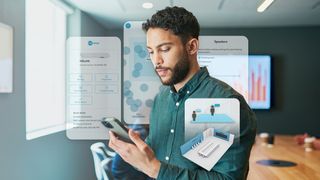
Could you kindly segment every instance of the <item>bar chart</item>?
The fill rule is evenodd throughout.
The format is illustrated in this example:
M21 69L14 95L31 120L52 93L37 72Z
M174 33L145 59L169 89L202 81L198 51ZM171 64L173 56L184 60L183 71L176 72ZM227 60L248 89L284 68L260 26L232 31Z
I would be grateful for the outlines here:
M271 57L266 55L253 55L249 56L249 103L252 109L269 109L270 107L270 97L271 65Z

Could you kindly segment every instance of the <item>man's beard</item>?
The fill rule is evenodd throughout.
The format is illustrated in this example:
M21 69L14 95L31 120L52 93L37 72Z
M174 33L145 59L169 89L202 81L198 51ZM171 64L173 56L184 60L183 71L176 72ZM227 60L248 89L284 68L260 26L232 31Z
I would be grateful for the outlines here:
M157 72L155 73L159 76L160 80L164 86L165 85L170 86L178 83L185 79L188 73L189 73L190 67L190 62L186 52L184 52L182 57L181 57L173 68L169 68L165 67L157 66L155 70L157 69L161 69L163 68L168 70L171 71L172 76L166 81L163 81L158 73Z

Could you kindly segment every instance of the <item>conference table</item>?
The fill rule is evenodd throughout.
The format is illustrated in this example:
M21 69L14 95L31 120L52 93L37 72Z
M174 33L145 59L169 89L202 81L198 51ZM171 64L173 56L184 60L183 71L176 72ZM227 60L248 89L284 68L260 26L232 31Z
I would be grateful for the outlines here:
M314 150L310 152L306 152L303 145L298 145L294 140L293 136L285 135L276 135L274 141L273 147L269 147L262 145L261 140L257 135L256 141L252 149L250 159L250 168L248 176L248 180L268 180L285 179L291 180L295 179L300 180L320 180L320 150ZM287 167L267 166L256 163L261 160L280 160L289 161L297 164L295 166Z

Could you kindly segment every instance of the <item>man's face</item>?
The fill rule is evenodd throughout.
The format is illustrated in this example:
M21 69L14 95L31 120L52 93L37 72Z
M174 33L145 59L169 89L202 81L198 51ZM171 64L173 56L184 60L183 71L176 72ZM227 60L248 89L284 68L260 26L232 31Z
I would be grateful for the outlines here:
M170 31L159 28L150 28L147 32L147 47L150 57L155 68L155 70L161 81L165 85L173 85L178 83L182 81L187 75L189 71L190 67L190 61L184 45L182 43L179 37L175 35Z

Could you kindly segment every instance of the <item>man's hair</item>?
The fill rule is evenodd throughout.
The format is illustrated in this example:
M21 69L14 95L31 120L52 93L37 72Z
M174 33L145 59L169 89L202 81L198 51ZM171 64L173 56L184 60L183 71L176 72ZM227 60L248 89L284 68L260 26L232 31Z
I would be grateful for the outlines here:
M165 9L158 11L149 19L144 23L142 25L142 29L146 32L147 32L149 28L161 28L167 30L171 30L174 34L178 36L184 45L189 39L190 38L194 38L198 39L200 29L199 24L196 18L192 13L181 7L177 7L175 6L173 7L166 7Z

